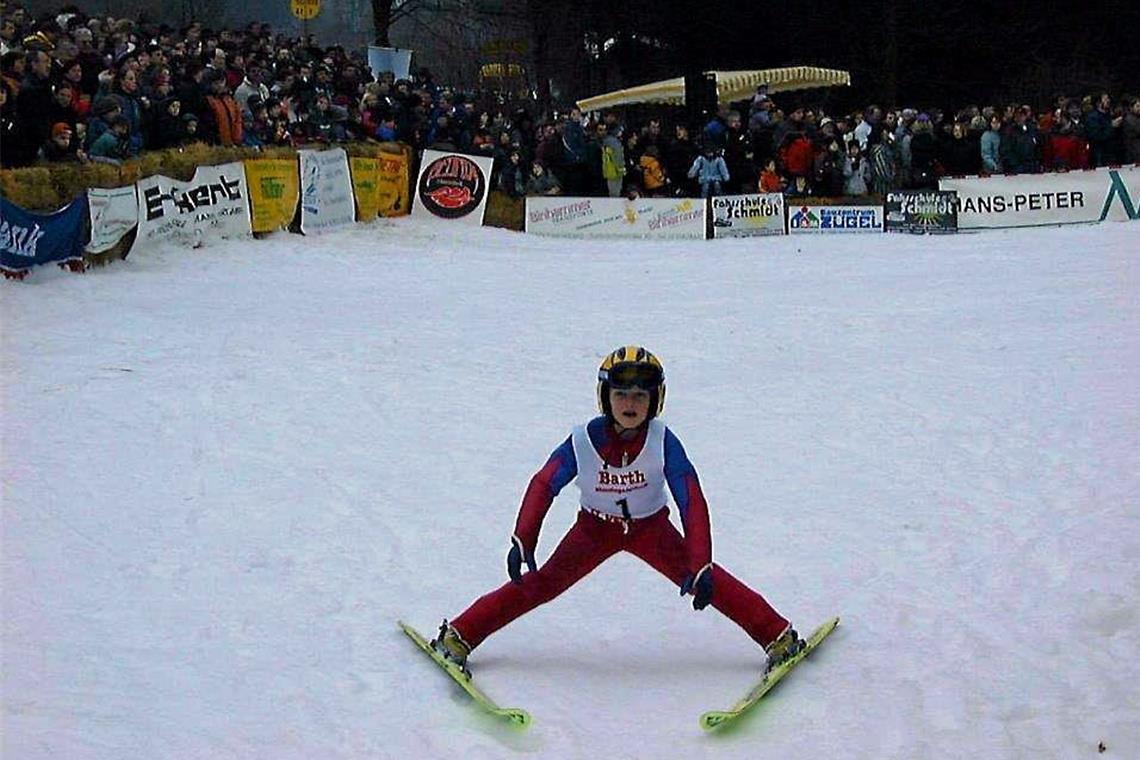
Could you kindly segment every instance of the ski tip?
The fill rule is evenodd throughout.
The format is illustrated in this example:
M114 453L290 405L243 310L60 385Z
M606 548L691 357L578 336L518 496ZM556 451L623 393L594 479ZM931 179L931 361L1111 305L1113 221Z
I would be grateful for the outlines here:
M531 724L532 720L531 715L526 711L520 708L506 708L502 710L502 715L509 720L511 724L519 728L526 728Z
M734 716L733 714L719 711L709 711L700 716L700 724L702 728L707 731L713 730L730 721Z

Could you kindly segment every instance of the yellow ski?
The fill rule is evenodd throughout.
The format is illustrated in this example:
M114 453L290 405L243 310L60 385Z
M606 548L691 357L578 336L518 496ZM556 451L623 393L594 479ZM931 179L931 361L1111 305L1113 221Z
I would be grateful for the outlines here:
M835 617L822 624L806 639L806 646L800 653L764 674L752 689L746 695L726 711L710 711L703 714L700 719L701 727L706 730L713 730L732 722L746 712L758 702L781 680L819 645L835 628L839 622L839 618Z
M484 709L493 714L507 719L514 725L524 728L530 724L531 718L528 712L519 708L501 708L474 684L470 675L432 649L428 640L412 627L401 621L397 621L400 627L408 637L438 665Z

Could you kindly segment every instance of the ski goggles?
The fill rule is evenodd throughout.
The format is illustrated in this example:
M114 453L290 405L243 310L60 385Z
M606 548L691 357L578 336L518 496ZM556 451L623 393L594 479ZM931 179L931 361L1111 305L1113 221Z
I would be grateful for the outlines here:
M600 373L599 379L608 382L611 388L624 389L635 387L650 391L657 389L664 380L661 368L645 363L627 363L616 365L608 370Z

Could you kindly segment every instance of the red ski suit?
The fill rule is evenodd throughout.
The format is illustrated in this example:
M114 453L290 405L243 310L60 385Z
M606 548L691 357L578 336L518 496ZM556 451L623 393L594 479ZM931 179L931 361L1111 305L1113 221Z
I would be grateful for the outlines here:
M665 477L681 516L685 537L671 524L667 504L645 518L625 520L581 509L573 526L539 570L523 574L521 583L508 582L476 601L450 624L472 648L510 622L561 594L618 551L628 551L646 562L680 587L685 578L711 563L711 541L707 506L695 471L677 437L665 429ZM789 625L762 597L718 565L712 565L713 591L711 605L739 625L754 640L763 647L777 638ZM514 530L528 554L533 555L542 523L557 493L579 473L571 438L566 439L530 482ZM646 442L645 425L633 439L620 439L601 416L586 426L590 441L604 461L614 468L635 460Z

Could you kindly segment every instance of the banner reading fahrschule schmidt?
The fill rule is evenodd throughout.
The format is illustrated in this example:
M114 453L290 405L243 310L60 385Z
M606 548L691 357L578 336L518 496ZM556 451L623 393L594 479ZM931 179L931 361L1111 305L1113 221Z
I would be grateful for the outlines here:
M976 229L1085 223L1105 221L1140 221L1140 167L1134 166L1059 173L982 177L942 178L939 183L940 190L956 191L958 195L958 229Z

